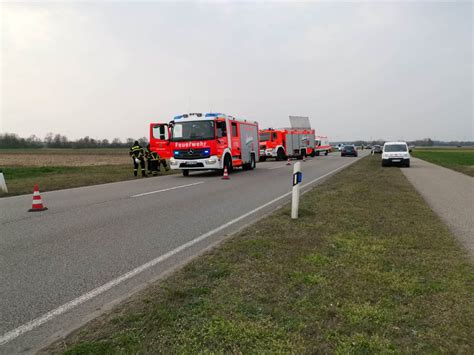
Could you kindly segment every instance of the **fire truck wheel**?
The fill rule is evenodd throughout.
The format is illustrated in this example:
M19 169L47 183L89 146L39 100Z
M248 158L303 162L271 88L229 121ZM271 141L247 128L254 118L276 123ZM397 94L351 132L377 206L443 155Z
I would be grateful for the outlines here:
M284 148L279 148L277 152L277 160L286 160L287 158L283 149Z
M311 157L315 157L316 155L316 154L315 150L313 150L310 155Z
M189 176L189 170L185 169L183 170L182 171L182 175L185 176Z
M325 152L325 156L327 156L329 152L327 149Z
M266 157L262 156L260 156L259 159L260 162L265 162L266 161Z

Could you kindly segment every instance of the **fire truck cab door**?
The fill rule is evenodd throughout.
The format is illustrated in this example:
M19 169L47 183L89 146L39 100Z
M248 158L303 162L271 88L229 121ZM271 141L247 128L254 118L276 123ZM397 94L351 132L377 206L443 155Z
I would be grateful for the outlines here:
M159 154L161 158L165 159L169 159L171 155L170 151L169 130L169 125L165 123L157 123L152 126L152 135L153 139L150 145L151 149Z
M217 120L216 122L216 126L217 148L217 154L221 157L224 152L224 150L228 147L228 143L227 126L226 120L222 119L224 120Z

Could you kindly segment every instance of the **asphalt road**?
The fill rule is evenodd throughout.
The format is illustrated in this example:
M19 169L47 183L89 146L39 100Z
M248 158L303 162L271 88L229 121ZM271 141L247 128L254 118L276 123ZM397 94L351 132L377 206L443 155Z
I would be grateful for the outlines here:
M401 169L409 180L432 208L448 226L453 233L465 248L471 258L474 260L474 178L469 176L425 161L420 159L412 158L412 166L408 169Z
M292 166L286 166L284 162L269 161L258 165L254 171L232 173L230 180L223 180L214 174L201 172L192 173L189 177L168 176L42 193L43 201L49 210L37 213L28 213L32 199L31 195L0 199L0 353L33 352L111 307L148 283L162 277L231 233L254 221L290 200ZM358 159L333 155L311 159L303 163L303 191Z

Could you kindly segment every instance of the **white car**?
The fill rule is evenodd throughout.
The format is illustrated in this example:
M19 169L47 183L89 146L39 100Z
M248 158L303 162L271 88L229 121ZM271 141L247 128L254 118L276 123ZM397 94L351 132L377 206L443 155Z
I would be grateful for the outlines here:
M407 144L404 142L386 142L383 147L382 154L382 166L387 166L395 164L401 166L410 167L410 158L411 158Z

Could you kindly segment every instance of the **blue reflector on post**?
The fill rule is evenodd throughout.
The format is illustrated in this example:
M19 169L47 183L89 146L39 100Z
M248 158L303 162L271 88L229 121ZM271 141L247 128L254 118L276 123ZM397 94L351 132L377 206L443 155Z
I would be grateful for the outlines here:
M297 172L293 174L293 186L294 186L301 183L302 181L302 176L303 176L302 172Z

